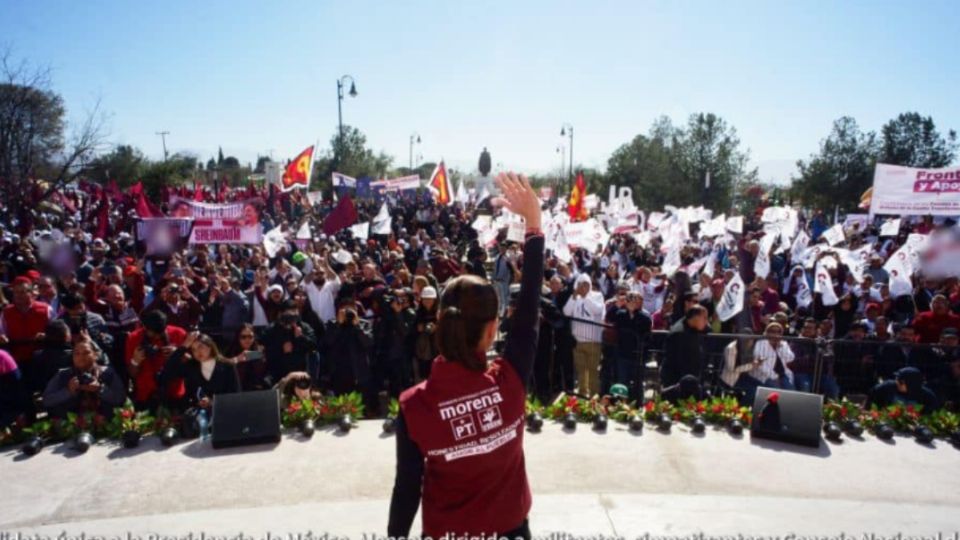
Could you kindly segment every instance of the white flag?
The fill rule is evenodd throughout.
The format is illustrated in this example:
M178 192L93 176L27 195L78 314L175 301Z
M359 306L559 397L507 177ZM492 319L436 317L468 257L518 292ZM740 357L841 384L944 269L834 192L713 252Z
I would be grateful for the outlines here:
M710 278L713 279L715 271L716 265L716 251L712 251L707 255L703 273Z
M880 229L880 236L882 237L897 236L901 225L901 221L900 217L895 219L889 220L883 223Z
M392 220L386 202L384 202L378 213L373 219L371 225L371 234L380 235L389 235L391 232Z
M299 240L309 239L312 238L311 229L310 231L309 222L304 222L301 226L296 234L295 238Z
M681 267L680 242L674 242L667 246L667 252L662 265L662 272L668 276L671 276Z
M470 197L461 178L456 192L455 200L465 205L465 204L469 203Z
M727 218L726 223L726 228L729 232L738 234L742 234L743 228L743 222L744 220L743 216L732 216Z
M754 271L757 277L766 279L770 272L770 250L778 235L769 233L768 233L763 236L759 242L759 250L755 262Z
M830 246L834 246L845 241L845 237L842 225L838 223L829 229L823 232L822 236Z
M267 232L263 237L263 244L268 257L272 258L276 256L285 243L285 236L279 225L273 229Z
M802 308L808 308L813 302L813 296L808 284L805 276L801 278L798 291L795 298L798 306Z
M744 292L745 286L738 272L735 272L733 277L725 287L723 295L720 302L716 308L716 312L720 320L725 322L733 317L742 311L744 302Z
M791 250L791 260L795 263L800 261L805 250L807 249L810 239L807 233L801 230L794 240Z
M365 241L369 236L369 228L370 222L365 222L352 225L350 229L354 237L354 238Z
M823 305L829 307L837 304L839 301L835 293L831 278L828 269L821 263L816 264L815 279L815 283L814 292L820 293Z

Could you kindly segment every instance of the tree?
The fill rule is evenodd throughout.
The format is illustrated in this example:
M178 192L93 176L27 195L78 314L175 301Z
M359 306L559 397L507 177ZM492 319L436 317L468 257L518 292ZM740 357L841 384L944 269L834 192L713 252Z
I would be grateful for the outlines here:
M145 189L150 197L154 199L159 198L163 186L173 186L193 181L198 159L194 156L186 155L177 153L165 160L150 162L144 160L141 180Z
M829 136L821 142L819 153L811 156L808 161L797 161L800 177L793 179L792 192L806 205L824 209L834 208L844 211L854 210L859 202L861 194L872 185L874 169L878 152L878 146L875 133L861 131L856 121L850 117L841 117L833 123L833 127Z
M360 130L352 126L344 125L342 143L337 130L331 138L329 149L324 149L314 160L314 177L319 186L329 186L329 178L334 171L356 178L367 176L374 177L384 177L394 159L382 152L376 153L367 147L367 139Z
M878 162L920 168L938 168L948 166L956 158L957 144L957 132L951 129L945 138L939 134L931 117L923 117L917 112L907 112L889 121L881 128L881 147Z
M102 147L105 133L105 120L97 103L74 129L66 136L65 108L62 98L50 89L50 69L33 67L26 62L15 63L9 50L0 51L0 185L4 203L15 210L22 223L29 224L30 210L84 170L84 164L90 161ZM45 189L38 183L41 179L47 181Z
M127 187L139 180L142 175L144 168L148 163L145 157L139 150L128 145L119 145L109 153L98 156L87 167L86 176L90 179L104 184L111 180L115 180L120 187Z
M654 122L648 135L639 135L615 151L608 161L606 184L617 184L631 187L638 204L641 208L658 209L667 204L678 206L703 204L718 211L729 209L734 183L755 181L757 174L756 169L748 169L749 154L740 148L740 141L734 128L713 113L698 113L690 116L685 127L675 127L668 117L661 117ZM706 187L706 175L710 174L710 188Z

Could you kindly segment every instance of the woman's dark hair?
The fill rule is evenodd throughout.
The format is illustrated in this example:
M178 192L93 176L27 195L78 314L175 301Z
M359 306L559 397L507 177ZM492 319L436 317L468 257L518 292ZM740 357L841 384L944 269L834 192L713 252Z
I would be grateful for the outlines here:
M44 335L48 344L63 345L67 343L67 337L69 333L69 328L65 321L58 319L48 322L44 330Z
M442 355L448 360L460 363L469 369L476 371L482 371L486 369L485 351L477 350L486 328L487 323L496 319L499 308L498 299L494 287L485 279L472 275L464 275L449 281L440 297L436 336L437 347Z

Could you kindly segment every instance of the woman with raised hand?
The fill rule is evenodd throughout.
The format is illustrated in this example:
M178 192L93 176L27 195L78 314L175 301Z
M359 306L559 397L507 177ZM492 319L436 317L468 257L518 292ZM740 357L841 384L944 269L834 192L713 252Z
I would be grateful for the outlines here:
M526 387L537 349L540 291L543 278L544 238L540 230L541 212L539 199L525 177L510 173L497 175L501 197L494 202L525 218L526 227L520 292L503 355L488 363L487 355L497 335L499 306L495 288L489 281L474 275L463 275L448 282L440 297L436 336L439 353L426 380L402 393L397 428L397 472L391 504L387 535L407 537L422 496L422 535L437 538L448 533L531 538L527 518L532 499L526 475L523 447Z

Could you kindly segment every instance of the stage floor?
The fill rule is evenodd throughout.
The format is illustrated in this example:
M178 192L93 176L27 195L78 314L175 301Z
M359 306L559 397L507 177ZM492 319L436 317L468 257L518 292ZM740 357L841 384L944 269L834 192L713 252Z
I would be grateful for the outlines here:
M956 534L960 520L960 452L942 440L929 447L901 437L885 443L871 436L835 443L823 442L819 450L731 436L709 428L702 437L677 424L669 435L647 428L638 436L613 423L606 433L595 433L582 423L575 433L565 433L558 424L547 423L542 433L525 435L527 467L534 496L530 527L536 536L552 533L619 535L632 538L646 533L675 536L701 532L706 535L797 536L815 535L836 538L875 532L877 540L895 535ZM90 535L184 536L188 534L251 539L312 533L358 538L384 534L394 473L394 438L381 433L379 421L364 421L346 436L326 428L308 440L288 434L280 444L214 451L206 442L188 441L167 449L151 436L138 449L126 450L111 444L95 445L84 455L75 455L63 445L45 448L41 454L27 459L12 448L0 453L0 483L4 495L0 510L0 532L75 536ZM419 516L411 533L419 534Z

